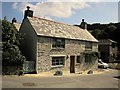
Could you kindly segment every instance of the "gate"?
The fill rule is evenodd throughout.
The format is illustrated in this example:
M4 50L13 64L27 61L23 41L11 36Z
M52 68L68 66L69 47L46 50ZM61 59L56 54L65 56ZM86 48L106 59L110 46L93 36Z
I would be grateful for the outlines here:
M28 73L35 72L35 61L25 61L23 65L23 67L24 73Z

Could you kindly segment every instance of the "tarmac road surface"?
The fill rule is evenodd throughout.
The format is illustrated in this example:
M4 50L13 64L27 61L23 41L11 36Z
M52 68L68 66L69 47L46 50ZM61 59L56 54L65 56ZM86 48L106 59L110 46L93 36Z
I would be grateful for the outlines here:
M52 76L44 77L35 77L31 76L33 77L21 76L3 76L2 79L2 88L120 88L117 86L120 86L120 75L119 70L111 69L107 69L109 70L104 71L104 73L99 74L83 75L64 76L54 76L50 77Z

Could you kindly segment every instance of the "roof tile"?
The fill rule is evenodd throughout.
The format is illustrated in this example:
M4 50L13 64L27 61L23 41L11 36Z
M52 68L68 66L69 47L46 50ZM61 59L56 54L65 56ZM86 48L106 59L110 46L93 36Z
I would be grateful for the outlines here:
M30 18L32 17L28 17L28 19L33 27L37 34L37 35L44 36L57 37L71 39L84 40L88 41L97 42L99 41L93 37L88 31L80 28L76 26L71 25L62 23L49 20L41 18L34 17Z

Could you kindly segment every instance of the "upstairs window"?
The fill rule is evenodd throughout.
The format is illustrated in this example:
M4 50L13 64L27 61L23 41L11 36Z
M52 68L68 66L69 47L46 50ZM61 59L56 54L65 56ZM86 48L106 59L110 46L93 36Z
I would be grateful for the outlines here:
M92 50L92 43L90 42L85 42L85 50Z
M112 43L112 48L115 48L116 46L116 44L114 43Z
M59 38L53 38L53 43L52 47L55 48L65 48L65 39Z

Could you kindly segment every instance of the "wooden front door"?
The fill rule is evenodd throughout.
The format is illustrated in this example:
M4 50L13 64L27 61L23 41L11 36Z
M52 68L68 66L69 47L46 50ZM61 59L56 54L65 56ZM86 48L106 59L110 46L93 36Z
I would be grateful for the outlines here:
M75 73L75 56L70 56L70 73Z

